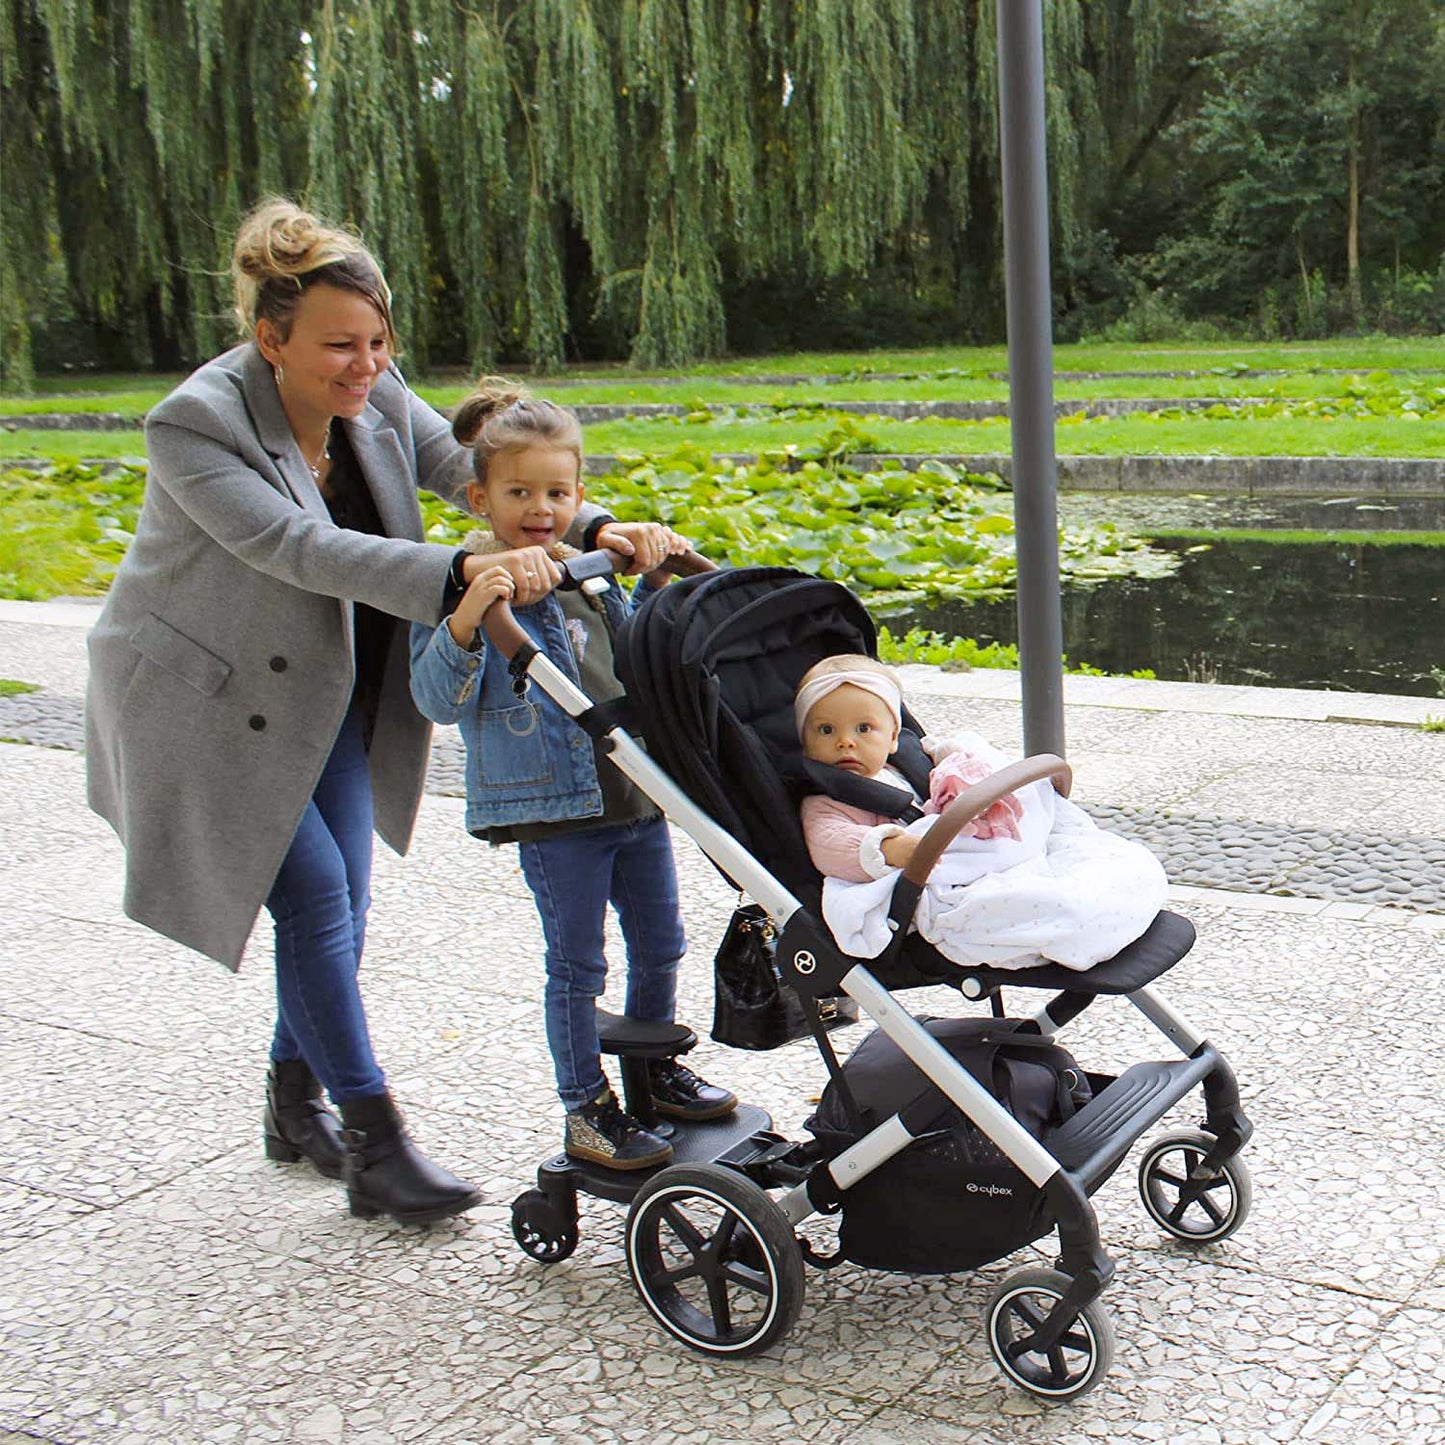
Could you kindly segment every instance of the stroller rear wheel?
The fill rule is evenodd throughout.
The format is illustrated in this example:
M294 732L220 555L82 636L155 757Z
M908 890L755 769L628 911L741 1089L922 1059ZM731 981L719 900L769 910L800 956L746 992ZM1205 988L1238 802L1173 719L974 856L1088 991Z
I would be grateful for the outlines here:
M803 1260L789 1221L763 1189L743 1175L719 1164L677 1165L661 1170L638 1191L630 1209L626 1234L627 1263L635 1286L647 1308L674 1337L705 1354L738 1358L758 1353L786 1334L796 1320L804 1295Z
M1140 1193L1146 1209L1159 1226L1176 1238L1195 1245L1220 1241L1236 1231L1246 1220L1252 1204L1252 1180L1246 1163L1236 1155L1225 1161L1214 1174L1200 1175L1200 1166L1217 1141L1213 1135L1199 1130L1180 1130L1160 1137L1148 1149L1141 1160L1138 1177Z
M1072 1284L1069 1276L1055 1269L1023 1268L1007 1275L992 1296L986 1312L989 1347L996 1361L1008 1378L1032 1395L1058 1401L1075 1399L1092 1390L1111 1366L1116 1342L1110 1318L1096 1299L1088 1304L1053 1347L1030 1348L1031 1339Z

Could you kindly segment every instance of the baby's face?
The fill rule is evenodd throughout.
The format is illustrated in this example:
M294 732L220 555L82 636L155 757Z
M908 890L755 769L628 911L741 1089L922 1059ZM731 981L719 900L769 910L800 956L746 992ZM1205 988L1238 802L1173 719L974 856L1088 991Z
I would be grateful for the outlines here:
M896 745L898 735L892 714L883 701L872 693L851 684L844 684L815 703L806 716L802 740L805 757L868 777L876 775L885 765Z

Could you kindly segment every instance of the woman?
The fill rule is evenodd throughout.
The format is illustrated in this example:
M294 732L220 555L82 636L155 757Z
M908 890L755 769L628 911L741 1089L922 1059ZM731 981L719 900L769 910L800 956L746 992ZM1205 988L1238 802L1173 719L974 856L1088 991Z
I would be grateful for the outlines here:
M451 1216L479 1202L475 1187L429 1161L410 1139L372 1050L357 980L368 910L373 828L399 853L407 849L423 789L431 728L410 702L403 620L437 624L480 568L500 561L510 571L515 602L536 602L559 574L539 548L484 558L424 541L417 489L461 495L469 461L443 417L410 392L395 367L390 295L377 263L351 234L325 225L287 201L273 200L243 220L232 257L238 316L248 340L197 370L148 416L149 485L135 538L89 640L87 755L89 804L114 826L127 851L124 910L134 919L235 969L263 905L274 920L278 1009L264 1119L266 1153L275 1160L308 1159L326 1177L344 1178L352 1213L420 1223ZM650 523L622 526L589 507L576 527L649 569L663 558L662 529ZM340 1109L340 1120L321 1102L322 1087Z

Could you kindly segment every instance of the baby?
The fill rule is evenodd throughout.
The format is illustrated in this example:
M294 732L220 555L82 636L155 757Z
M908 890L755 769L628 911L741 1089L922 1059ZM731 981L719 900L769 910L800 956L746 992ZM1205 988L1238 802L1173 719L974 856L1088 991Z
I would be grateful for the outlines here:
M909 781L887 762L898 748L901 729L901 688L891 668L867 656L841 655L825 658L804 675L795 697L795 719L806 758L912 792ZM801 807L804 831L815 866L826 875L861 882L907 866L920 839L897 823L820 794L806 798ZM968 786L988 778L999 765L970 750L962 739L926 739L923 745L936 764L930 775L930 794L921 811L937 815ZM1010 793L965 827L965 835L982 839L1004 837L1020 840L1018 822L1023 806Z
M1081 970L1112 956L1144 932L1164 903L1167 883L1159 863L1144 847L1100 830L1083 811L1057 795L1048 783L1036 783L1006 795L963 829L941 856L919 901L914 925L941 953L957 962L1026 967L1049 961ZM975 733L921 740L932 764L926 801L891 763L902 734L902 689L892 670L866 655L828 657L804 674L795 696L795 720L806 759L899 790L892 815L837 796L816 794L803 799L800 818L812 861L825 876L822 912L839 946L854 956L875 957L892 939L888 909L895 880L938 813L962 791L1013 761Z

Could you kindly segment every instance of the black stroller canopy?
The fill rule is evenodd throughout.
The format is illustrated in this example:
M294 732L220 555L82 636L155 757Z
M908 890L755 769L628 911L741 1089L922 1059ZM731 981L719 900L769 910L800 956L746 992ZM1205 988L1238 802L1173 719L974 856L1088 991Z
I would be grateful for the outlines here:
M807 670L824 657L842 653L876 655L876 629L864 607L846 587L787 568L759 567L715 571L673 583L650 599L622 628L616 643L616 668L649 753L691 798L809 908L817 907L821 880L810 863L797 812L802 790L788 782L800 752L792 707L797 684ZM901 770L926 791L927 760L917 746L919 727L904 709L906 747L900 747Z

